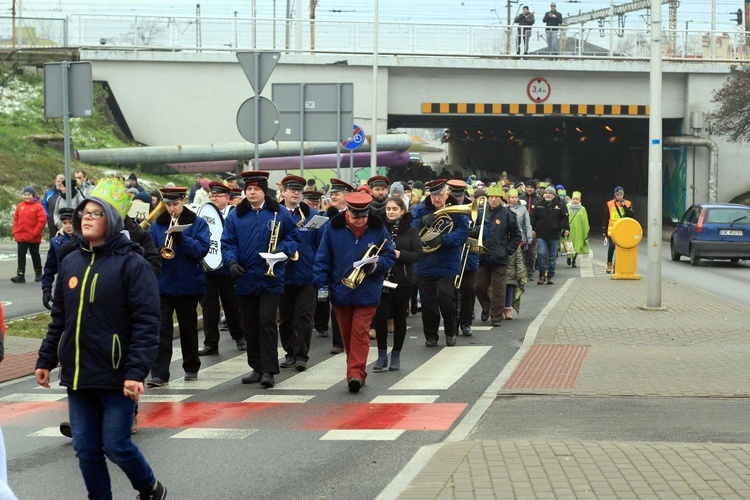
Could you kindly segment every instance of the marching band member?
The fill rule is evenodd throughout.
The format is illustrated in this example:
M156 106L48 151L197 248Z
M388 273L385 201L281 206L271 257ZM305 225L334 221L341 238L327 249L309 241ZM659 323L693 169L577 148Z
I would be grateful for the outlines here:
M388 197L390 182L388 178L379 174L368 179L367 184L372 192L373 201L371 204L371 211L374 215L385 216L385 210L386 198Z
M230 188L230 197L229 204L235 207L242 201L244 192L242 188L236 187L238 188Z
M340 328L347 359L347 382L349 391L356 394L364 384L367 375L366 366L370 343L369 332L371 322L380 298L385 274L395 261L395 253L389 234L380 218L370 213L371 196L363 191L345 195L347 210L334 216L326 226L314 263L313 284L320 290L330 290L330 299ZM356 285L357 280L351 277L358 273L353 268L353 263L374 254L374 261L359 268L361 284ZM351 279L356 283L353 288L341 281L346 278Z
M287 175L281 182L284 200L281 204L286 207L295 223L300 228L299 235L300 241L297 260L289 262L287 266L284 291L281 297L279 308L279 334L282 346L287 355L279 367L286 368L294 367L297 371L306 371L313 326L313 319L317 302L315 288L312 284L312 272L314 260L322 232L316 229L301 229L305 221L315 214L307 204L300 203L305 182L305 178L295 175Z
M332 334L332 347L330 351L331 354L339 354L344 352L344 346L335 314L333 310L329 311L330 297L328 301L320 301L316 310L315 323L318 331L321 337L327 337L327 329L328 319L330 315ZM355 191L355 187L339 179L331 178L330 181L331 187L329 188L330 204L324 215L328 216L330 220L348 207L344 198L347 194Z
M222 305L224 310L228 329L232 338L236 344L238 351L247 351L247 345L242 328L238 301L234 286L234 281L225 265L214 271L206 271L206 293L201 300L203 310L204 328L204 347L198 352L199 356L214 355L219 353L220 330L219 326ZM211 202L216 206L224 220L234 208L229 202L231 189L227 186L220 182L214 181L209 184Z
M303 198L303 202L308 205L313 213L317 213L322 210L321 205L321 199L324 194L322 191L312 190L307 190L302 193Z
M514 254L522 239L522 235L515 215L502 205L503 189L497 185L489 188L488 195L487 212L476 219L485 221L483 243L486 248L486 252L480 256L479 267L477 278L476 294L482 308L481 319L486 322L489 317L493 326L500 326L503 318L504 310L509 258ZM492 286L493 296L489 296L489 286ZM481 228L477 227L473 229L477 234Z
M275 200L268 196L268 171L246 171L241 174L245 183L245 199L227 217L221 239L222 259L235 281L235 286L239 301L247 348L248 365L253 369L250 374L241 379L244 384L260 383L263 387L270 388L275 385L274 375L279 373L279 367L277 350L278 338L276 323L276 312L284 289L285 267L281 261L276 266L259 255L263 253L282 253L282 258L289 258L298 249L299 239L297 227L287 210L281 208Z
M449 214L453 224L453 230L444 232L427 243L423 242L424 249L438 249L425 255L422 261L415 265L416 280L421 298L423 328L427 347L436 347L441 315L443 319L447 346L454 346L457 341L456 300L454 290L454 277L460 273L462 245L467 241L469 220L465 214ZM411 210L414 220L412 224L419 230L432 225L435 219L434 212L448 205L458 205L457 201L449 194L445 179L437 179L427 184L431 194Z
M466 263L461 280L460 287L457 291L458 295L458 322L461 333L466 336L472 336L472 331L471 327L473 319L476 296L476 280L477 270L479 266L479 254L469 251L466 259ZM473 202L465 196L467 187L466 181L453 179L447 182L451 194L456 200L458 204L470 205ZM473 227L476 224L469 224Z
M391 371L400 370L400 357L406 334L406 320L412 289L414 285L414 264L422 259L424 254L418 232L411 224L413 217L408 211L404 197L399 194L387 198L383 220L394 244L396 259L394 266L388 272L386 279L397 285L395 289L384 287L375 316L375 321L378 349L378 358L372 371L382 371L387 368ZM388 333L388 320L391 313L393 318L393 346L390 367L388 365L387 351Z
M147 383L149 387L158 387L167 384L170 378L170 366L172 355L173 327L172 315L176 312L183 358L182 362L186 380L196 380L201 363L198 354L197 303L206 290L204 274L201 259L207 255L210 247L210 231L206 222L191 211L184 209L187 187L175 187L160 189L167 211L159 216L149 228L150 235L157 248L161 248L162 264L162 271L158 278L161 307L161 322L159 348L151 373L152 377ZM175 224L191 226L185 230L167 235L166 231Z

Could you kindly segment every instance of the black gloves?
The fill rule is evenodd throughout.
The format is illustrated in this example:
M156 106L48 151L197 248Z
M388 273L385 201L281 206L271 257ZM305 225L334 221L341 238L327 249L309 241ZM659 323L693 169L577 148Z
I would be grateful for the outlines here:
M183 236L181 232L174 232L170 234L172 237L173 243L181 243L183 239Z
M367 275L370 275L374 273L377 268L377 264L375 263L364 264L363 268Z
M238 278L244 275L245 274L245 270L237 263L236 262L232 262L229 266L229 271L232 278Z
M53 301L53 297L52 292L50 288L44 288L43 291L43 299L42 297L43 305L49 310L51 310L51 306Z
M442 235L438 235L432 239L425 242L424 241L424 246L431 249L434 248L438 248L442 243Z
M468 235L469 238L478 239L480 232L480 227L475 227L471 229L470 228Z
M421 218L421 222L423 227L428 227L432 225L435 219L435 218L434 214L430 213L425 215Z

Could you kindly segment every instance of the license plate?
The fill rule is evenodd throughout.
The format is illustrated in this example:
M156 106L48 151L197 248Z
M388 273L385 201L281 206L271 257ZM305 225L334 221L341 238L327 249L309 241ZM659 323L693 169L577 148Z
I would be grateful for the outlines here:
M743 230L739 229L741 230L720 230L719 233L722 236L742 236L743 234Z

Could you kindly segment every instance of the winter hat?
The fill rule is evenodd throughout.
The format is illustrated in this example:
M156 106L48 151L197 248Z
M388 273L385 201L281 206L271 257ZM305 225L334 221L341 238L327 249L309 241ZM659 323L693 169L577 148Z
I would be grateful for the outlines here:
M135 173L131 173L128 178L128 180L133 180L137 181L137 175L136 177Z
M390 188L389 195L392 196L398 195L403 196L405 195L403 184L397 181L392 184Z
M556 185L556 190L560 191L561 190L565 191L565 187L563 185L559 184L560 185Z
M549 193L556 194L556 191L554 186L548 185L549 186L545 187L545 193Z
M31 186L26 186L23 190L22 194L30 193L32 196L36 196L35 189Z
M124 220L132 204L132 196L128 193L124 183L121 178L105 178L100 180L96 185L90 196L91 197L100 199L110 204Z
M74 214L75 210L74 208L66 207L60 207L59 212L59 216L60 220L68 220L72 219Z
M574 191L571 197L574 198L581 198L581 192L579 191Z
M624 190L621 186L617 186L614 190L614 194L616 195L616 194L620 193L624 194Z
M210 180L211 179L203 178L200 181L201 187L206 190L209 190Z
M423 193L425 189L425 184L421 181L418 180L413 183L412 187L413 191L415 189L420 189Z

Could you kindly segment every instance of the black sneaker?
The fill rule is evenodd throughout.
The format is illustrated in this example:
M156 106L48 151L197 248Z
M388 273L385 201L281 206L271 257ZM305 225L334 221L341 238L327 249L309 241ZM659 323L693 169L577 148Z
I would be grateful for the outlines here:
M166 498L167 492L166 487L162 485L159 481L156 481L154 485L151 489L145 490L141 490L138 495L137 500L161 500Z
M446 345L449 346L455 346L457 342L457 336L446 336Z
M427 340L425 342L426 347L436 347L437 345L437 340L431 339Z
M348 388L349 392L354 393L358 393L363 384L362 383L359 379L355 377L352 377L348 379Z
M237 350L241 352L243 352L247 351L247 342L244 340L237 340L236 342Z
M281 362L279 366L282 368L290 368L294 366L295 366L295 361L294 357L287 355L286 354L284 361Z
M482 322L486 322L489 319L490 313L489 311L482 311L480 317Z
M461 326L461 331L464 336L470 336L472 335L472 331L471 326Z
M318 336L322 338L325 338L329 336L328 331L329 330L321 330L323 331L318 331Z
M244 384L251 384L258 383L260 382L262 378L262 374L261 373L254 370L250 373L250 374L242 378L241 381Z
M168 381L166 381L158 377L153 377L153 378L147 381L147 387L160 387L164 386L168 384Z
M294 365L295 370L299 372L306 371L307 369L307 365L306 361L302 360L296 360L296 361Z
M72 431L70 425L70 423L66 421L60 423L59 428L61 434L66 437L71 438L72 438Z

